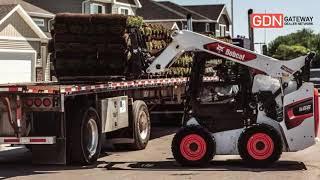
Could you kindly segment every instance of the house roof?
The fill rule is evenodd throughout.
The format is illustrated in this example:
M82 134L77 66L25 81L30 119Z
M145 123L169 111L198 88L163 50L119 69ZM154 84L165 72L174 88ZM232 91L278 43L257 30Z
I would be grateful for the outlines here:
M198 13L186 8L172 2L168 1L161 1L163 2L158 2L176 11L176 13L178 13L182 15L186 18L188 14L191 14L193 19L196 20L206 20L210 21L211 20L206 17Z
M164 5L159 3L152 0L140 0L142 7L143 8L137 9L136 13L138 16L142 16L145 20L166 20L170 19L174 21L175 20L183 20L187 18L182 14L178 13L174 10Z
M2 19L17 6L12 4L11 4L9 5L0 5L0 21Z
M32 19L22 7L20 4L2 4L4 5L0 5L1 16L0 17L0 25L3 23L10 17L15 13L18 13L20 16L29 26L37 35L40 39L47 40L48 40L48 38L44 33L35 23ZM6 14L4 13L7 12Z
M199 13L208 18L212 20L213 20L217 21L225 6L224 4L218 4L214 5L190 5L184 6L184 7L193 11Z
M193 5L181 6L172 2L168 1L164 1L144 0L140 0L141 4L142 4L142 8L137 10L137 15L142 16L147 22L160 21L158 22L177 21L186 21L187 14L191 14L194 21L197 22L215 22L219 20L221 14L224 12L225 6L224 4L210 5Z
M10 5L12 6L20 4L23 9L31 16L47 17L51 18L55 15L43 9L33 5L29 3L22 0L0 0L0 6L6 6Z

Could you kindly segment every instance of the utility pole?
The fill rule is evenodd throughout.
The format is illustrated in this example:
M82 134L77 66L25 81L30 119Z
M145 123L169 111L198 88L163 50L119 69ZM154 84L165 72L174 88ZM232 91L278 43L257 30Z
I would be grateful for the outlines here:
M248 35L249 33L249 38L251 42L251 46L250 50L254 51L255 48L254 41L255 43L254 38L254 30L251 25L252 25L251 18L252 13L253 15L253 9L249 9L248 12L248 27L249 31Z
M231 33L233 39L234 37L234 2L235 1L231 0L231 12L232 26L232 32Z

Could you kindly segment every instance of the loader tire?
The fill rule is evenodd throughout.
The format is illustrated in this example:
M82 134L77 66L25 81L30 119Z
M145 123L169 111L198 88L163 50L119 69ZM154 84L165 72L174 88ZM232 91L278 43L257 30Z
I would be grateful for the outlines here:
M99 157L101 149L101 140L102 136L101 131L101 122L99 116L97 112L94 108L90 107L82 109L79 114L79 112L75 114L75 118L72 122L71 139L71 162L76 164L87 165L92 164L97 161Z
M172 152L174 157L177 162L183 166L189 166L193 167L206 166L213 158L215 154L215 140L208 131L200 126L189 126L181 129L174 137L172 143Z
M241 135L239 139L238 146L239 153L241 157L245 162L248 166L257 167L266 167L279 160L282 153L283 146L281 137L277 131L272 127L268 125L264 125L260 124L261 125L256 125L246 129Z
M146 104L142 101L136 101L133 103L132 110L133 132L134 144L131 144L131 149L136 150L141 150L145 149L147 145L150 138L151 126L151 124L149 112Z

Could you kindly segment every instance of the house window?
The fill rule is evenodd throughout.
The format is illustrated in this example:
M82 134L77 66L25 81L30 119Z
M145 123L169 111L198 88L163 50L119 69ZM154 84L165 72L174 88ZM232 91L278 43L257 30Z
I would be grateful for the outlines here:
M119 8L119 14L128 15L129 15L129 9L127 8Z
M101 5L102 4L98 4L92 3L94 4L90 4L90 14L105 14L105 6Z
M220 35L221 37L225 37L226 35L226 25L221 25L220 23L219 27Z
M205 30L206 32L210 32L210 25L211 24L207 23L205 25Z
M36 25L38 25L40 27L45 27L45 20L40 18L32 18Z

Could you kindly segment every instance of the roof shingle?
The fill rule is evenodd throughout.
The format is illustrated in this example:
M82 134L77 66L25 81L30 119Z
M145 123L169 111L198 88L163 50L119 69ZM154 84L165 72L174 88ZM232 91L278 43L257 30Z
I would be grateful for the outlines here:
M206 17L207 17L212 20L218 20L219 16L220 15L222 11L225 6L224 4L219 4L215 5L192 5L182 6L184 7L201 14Z
M52 16L55 15L43 9L33 5L29 3L22 0L0 0L0 6L6 6L10 5L15 6L19 4L26 12L31 13L43 14Z
M10 12L18 5L10 4L8 5L0 5L0 20L1 20Z
M195 12L179 5L169 1L161 1L163 2L158 2L160 3L176 11L176 12L181 14L186 18L188 14L191 14L193 19L198 20L206 20L211 21L208 18L202 15L197 12Z
M138 16L142 16L145 20L159 20L176 19L180 20L181 19L185 19L184 15L178 13L166 6L152 0L140 0L141 5L142 3L142 8L138 9L137 9L136 13Z

